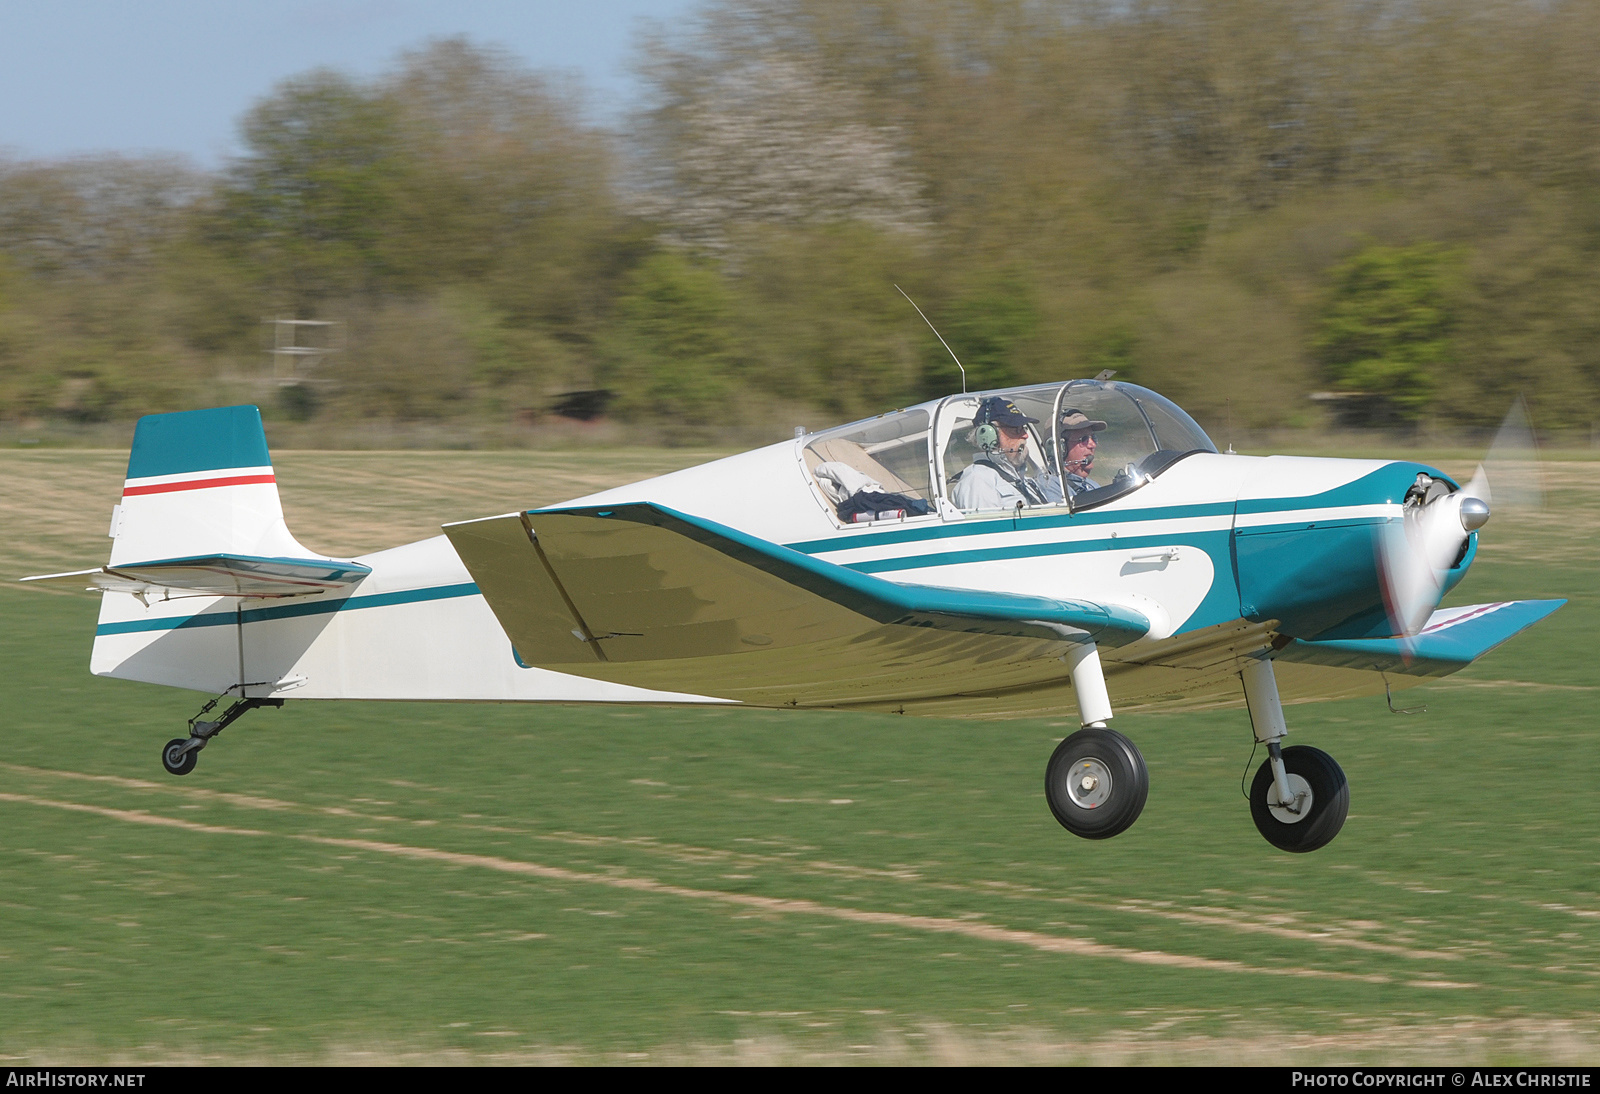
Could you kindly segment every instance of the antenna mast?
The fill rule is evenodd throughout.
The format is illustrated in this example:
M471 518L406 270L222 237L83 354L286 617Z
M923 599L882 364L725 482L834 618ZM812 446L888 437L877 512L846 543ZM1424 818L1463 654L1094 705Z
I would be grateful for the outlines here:
M967 390L967 379L964 367L955 354L931 322L905 291L897 285L893 286L911 303L913 307L924 320L942 344L950 354L960 370L962 378L962 393L965 394Z

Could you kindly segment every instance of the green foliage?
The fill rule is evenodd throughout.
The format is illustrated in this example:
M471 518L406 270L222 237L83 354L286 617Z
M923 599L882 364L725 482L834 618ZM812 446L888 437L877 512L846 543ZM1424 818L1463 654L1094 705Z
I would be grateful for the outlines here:
M1406 247L1367 246L1331 270L1332 287L1320 316L1313 345L1331 380L1342 391L1383 397L1370 413L1414 420L1422 414L1441 381L1450 356L1450 335L1454 320L1449 298L1449 281L1460 256L1429 243Z
M1312 405L1305 394L1315 383L1304 352L1304 333L1297 313L1280 295L1252 288L1217 267L1209 251L1200 257L1213 260L1208 267L1182 269L1152 280L1137 312L1127 320L1136 337L1129 349L1129 378L1169 395L1207 428L1220 446L1242 439L1239 430L1258 431L1306 425Z
M901 233L848 223L808 228L771 229L742 236L739 276L729 278L742 344L751 359L747 380L777 399L813 406L834 420L854 420L918 398L919 348L927 330L892 285L899 283L918 297L925 259L920 248Z
M210 214L198 211L187 231L169 244L158 273L162 294L171 301L170 317L174 334L193 350L209 356L223 358L259 352L263 301L260 288L250 271L202 237Z
M532 420L563 392L614 385L631 420L692 428L736 405L742 419L846 420L959 388L960 373L892 287L910 290L966 364L973 389L1095 373L1105 368L1167 391L1205 419L1263 429L1313 420L1307 392L1328 386L1375 392L1389 420L1488 425L1520 389L1540 422L1586 432L1600 416L1600 344L1592 301L1600 290L1600 124L1591 72L1600 43L1600 5L1573 3L1216 0L1108 6L1101 2L749 0L712 5L646 50L647 109L624 135L589 126L572 86L462 38L428 42L370 81L317 71L283 83L242 119L243 155L214 177L162 158L0 164L0 419L112 420L224 398L271 398L261 319L278 315L339 321L344 352L327 360L318 419L418 417L459 424Z
M708 263L697 261L678 251L663 250L644 260L629 276L617 305L618 331L615 342L616 363L610 376L620 395L619 412L630 418L660 420L671 430L717 422L739 422L743 416L733 393L737 361L729 296L720 273Z
M1014 272L1006 272L958 297L933 323L965 369L966 391L1015 385L1020 379L1015 357L1020 344L1034 334L1039 323L1028 282ZM935 339L925 340L922 385L924 398L962 390L961 372L947 348Z
M262 276L295 310L308 315L326 294L381 288L393 274L384 231L397 204L397 192L409 166L400 143L398 122L392 104L332 72L321 71L289 81L247 115L240 129L247 151L224 187L224 238L259 267Z
M1583 229L1590 200L1586 194L1533 193L1511 209L1497 209L1496 230L1478 242L1466 266L1454 351L1457 364L1442 395L1452 418L1486 429L1496 424L1519 393L1529 400L1534 420L1542 429L1563 428L1587 435L1600 415L1595 393L1600 387L1600 271L1593 235Z
M440 420L471 412L475 363L471 341L461 314L438 294L424 297L385 298L371 303L361 301L348 302L339 319L346 327L346 348L326 370L337 377L329 398L339 417L396 419L404 421Z
M615 290L617 251L626 259L624 218L616 210L610 142L605 135L579 123L581 104L546 79L522 69L507 53L474 47L462 39L444 39L403 56L396 72L376 85L373 92L393 111L407 170L397 187L395 214L386 226L387 256L398 278L406 285L483 284L498 306L516 314L519 322L562 327L568 335L592 336L588 323L604 308L594 299Z
M1116 325L1098 333L1089 346L1088 367L1084 370L1087 375L1098 375L1101 371L1111 370L1126 380L1136 379L1137 368L1134 364L1134 355L1137 348L1137 336L1128 326Z
M287 420L303 422L309 420L316 416L322 402L314 387L308 384L291 384L279 388L277 399L278 408Z

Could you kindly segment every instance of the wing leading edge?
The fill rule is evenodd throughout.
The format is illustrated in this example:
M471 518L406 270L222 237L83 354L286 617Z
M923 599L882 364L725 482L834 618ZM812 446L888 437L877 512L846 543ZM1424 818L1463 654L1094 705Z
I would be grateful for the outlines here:
M857 572L665 507L639 502L622 506L540 510L445 526L446 533L525 663L642 686L665 684L760 704L832 705L982 690L1066 677L1063 643L1127 644L1148 632L1146 617L1124 606L901 584Z

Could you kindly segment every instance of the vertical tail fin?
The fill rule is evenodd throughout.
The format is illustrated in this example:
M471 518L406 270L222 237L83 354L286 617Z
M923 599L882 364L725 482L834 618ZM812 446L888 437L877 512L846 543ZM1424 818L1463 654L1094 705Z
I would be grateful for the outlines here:
M251 405L146 416L137 423L122 499L113 521L111 562L98 570L33 578L57 586L98 588L104 591L91 661L93 673L217 692L257 681L282 679L286 669L272 668L279 653L270 631L246 641L248 619L244 603L347 592L372 573L368 565L314 556L296 541L285 524L259 410ZM313 610L304 641L313 639L332 615Z
M137 424L122 498L115 518L111 566L227 553L268 558L302 558L312 555L295 540L285 524L259 410L251 405L145 416Z

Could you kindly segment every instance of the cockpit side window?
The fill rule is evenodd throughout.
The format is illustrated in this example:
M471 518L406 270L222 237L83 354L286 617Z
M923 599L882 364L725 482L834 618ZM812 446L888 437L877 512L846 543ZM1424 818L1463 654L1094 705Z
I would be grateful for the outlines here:
M953 396L940 405L935 429L939 450L940 485L945 497L956 507L969 511L1014 509L1018 502L1026 508L1052 504L1059 498L1059 490L1052 491L1055 475L1049 437L1050 413L1057 385L1047 388ZM981 430L985 401L997 398L1012 408L1013 442L1003 442L994 429ZM1015 430L1026 430L1019 448L1015 443ZM1018 422L1021 418L1034 419L1023 426Z
M923 409L915 409L889 414L818 435L804 447L805 466L842 523L862 523L886 519L905 519L933 512L929 462L929 413Z

